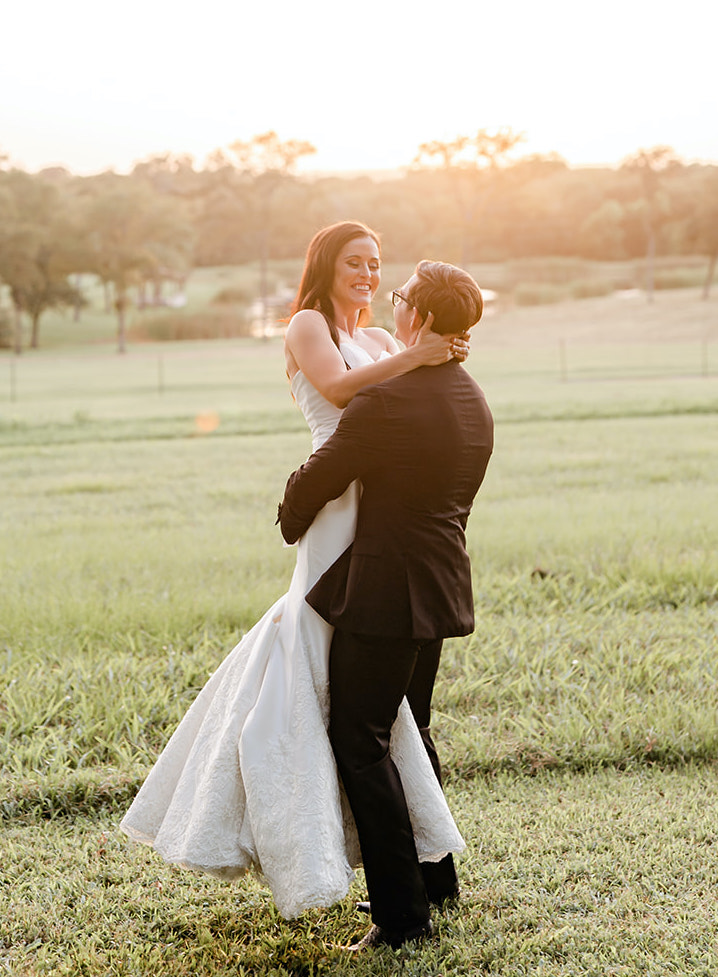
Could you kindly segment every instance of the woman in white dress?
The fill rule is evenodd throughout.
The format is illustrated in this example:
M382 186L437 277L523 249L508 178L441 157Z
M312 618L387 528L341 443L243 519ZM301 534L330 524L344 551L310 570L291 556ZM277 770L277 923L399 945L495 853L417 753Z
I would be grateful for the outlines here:
M265 877L281 915L291 919L310 907L331 905L345 896L361 858L352 817L341 789L328 736L328 654L332 630L304 600L304 595L353 540L359 487L355 482L342 497L326 505L297 546L297 561L290 587L230 653L198 695L155 764L120 825L132 839L151 845L166 861L233 879L252 869ZM285 343L286 365L294 396L308 423L314 450L335 430L342 409L361 388L415 368L466 356L466 343L425 330L420 343L402 351L384 329L367 327L370 304L380 282L380 248L377 234L358 222L343 222L321 230L311 242ZM420 860L432 861L465 848L435 777L406 700L392 731L391 752L402 778Z

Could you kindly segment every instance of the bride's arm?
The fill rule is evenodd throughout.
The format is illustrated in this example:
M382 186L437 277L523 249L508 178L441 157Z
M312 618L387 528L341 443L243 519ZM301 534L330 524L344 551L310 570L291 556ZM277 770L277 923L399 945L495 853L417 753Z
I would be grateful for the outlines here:
M452 358L452 337L433 333L426 325L422 331L421 339L412 346L368 365L348 370L339 350L331 339L326 322L321 314L312 310L302 310L293 316L288 326L285 339L285 352L290 373L300 370L320 393L337 407L344 408L359 390L386 379L403 374L423 365L438 365ZM391 339L391 348L387 343L387 350L397 347Z

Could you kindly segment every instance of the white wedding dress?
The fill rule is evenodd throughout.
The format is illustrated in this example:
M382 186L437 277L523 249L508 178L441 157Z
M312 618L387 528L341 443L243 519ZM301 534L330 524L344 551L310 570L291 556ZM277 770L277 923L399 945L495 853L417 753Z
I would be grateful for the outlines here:
M232 879L253 868L266 879L281 915L291 919L310 907L328 906L344 898L361 859L355 826L339 781L328 736L328 655L332 630L303 599L308 590L353 540L360 487L354 482L342 497L327 504L297 546L297 562L289 589L233 649L199 693L154 766L120 825L133 840L151 845L166 861ZM406 699L392 730L391 751L404 787L420 860L432 861L465 848L433 771ZM314 450L333 433L341 414L299 372L292 381L292 391L311 429ZM352 342L340 346L349 367L371 363L368 353Z

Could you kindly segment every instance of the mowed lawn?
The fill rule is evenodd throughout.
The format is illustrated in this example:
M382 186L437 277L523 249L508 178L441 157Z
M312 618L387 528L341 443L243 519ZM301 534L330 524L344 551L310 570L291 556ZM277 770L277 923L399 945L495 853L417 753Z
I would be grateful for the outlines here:
M435 724L451 804L469 847L461 859L462 903L437 916L438 939L429 945L348 961L336 947L363 932L352 901L287 922L277 916L267 891L256 878L230 885L167 867L149 850L131 848L116 826L144 775L194 695L225 654L289 583L294 551L283 546L273 520L287 474L309 453L309 439L283 373L280 342L249 341L133 346L124 358L102 344L0 359L0 740L2 836L0 843L0 970L14 975L377 974L713 975L718 967L718 518L718 351L714 303L672 292L658 295L652 310L619 297L497 314L477 333L468 367L484 387L496 416L496 450L468 528L478 621L473 636L447 642L435 698ZM683 302L686 332L678 332Z

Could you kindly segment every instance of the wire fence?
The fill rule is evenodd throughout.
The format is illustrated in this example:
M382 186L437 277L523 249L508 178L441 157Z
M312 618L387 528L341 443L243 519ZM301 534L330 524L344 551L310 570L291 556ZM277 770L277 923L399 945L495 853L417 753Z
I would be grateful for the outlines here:
M280 339L266 342L241 340L233 343L174 344L165 351L143 346L124 357L108 350L74 355L42 352L40 356L7 354L0 358L0 403L18 405L56 400L105 400L111 397L160 398L184 392L238 392L242 387L265 388L287 386ZM696 342L587 345L562 338L540 346L476 347L466 367L479 378L526 375L564 384L602 381L645 380L688 378L709 380L718 377L718 342L704 338Z

